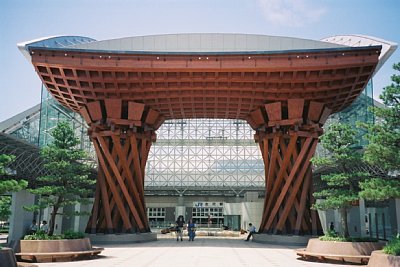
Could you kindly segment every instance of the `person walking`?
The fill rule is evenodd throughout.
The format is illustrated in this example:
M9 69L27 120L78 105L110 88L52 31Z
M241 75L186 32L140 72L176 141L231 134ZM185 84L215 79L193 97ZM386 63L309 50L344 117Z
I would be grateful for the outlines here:
M188 231L189 241L194 241L196 226L194 222L193 223L193 219L190 219L188 225Z
M181 215L179 215L176 221L176 227L177 237L177 241L179 241L179 237L182 242L183 240L183 229L185 222L184 217Z
M250 239L256 231L256 229L254 225L251 224L253 223L249 223L249 227L248 231L249 233L246 240L244 241L249 241Z

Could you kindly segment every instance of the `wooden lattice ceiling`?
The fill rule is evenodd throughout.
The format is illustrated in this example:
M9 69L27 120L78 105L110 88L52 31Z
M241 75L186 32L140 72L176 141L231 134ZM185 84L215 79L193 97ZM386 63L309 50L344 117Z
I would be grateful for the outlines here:
M301 52L251 54L247 53L198 55L194 54L133 54L51 50L43 48L32 49L31 53L34 66L40 77L53 96L63 105L75 111L89 102L106 99L122 99L125 106L130 101L146 104L146 108L150 108L160 113L162 119L205 118L247 119L251 112L267 103L292 99L303 99L307 102L311 101L322 102L334 112L338 112L353 102L363 90L375 69L380 51L380 46L339 49L329 49Z

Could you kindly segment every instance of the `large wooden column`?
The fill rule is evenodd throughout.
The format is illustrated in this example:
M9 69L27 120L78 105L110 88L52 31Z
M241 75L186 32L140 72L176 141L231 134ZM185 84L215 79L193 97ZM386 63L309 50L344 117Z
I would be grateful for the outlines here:
M161 125L163 120L159 113L150 109L146 109L143 104L132 102L123 102L119 100L103 100L89 103L79 111L89 124L89 135L94 145L98 159L99 168L95 194L95 199L91 216L87 225L86 233L121 233L144 232L150 231L147 216L144 195L144 172L151 144L156 140L155 130Z
M259 144L265 165L266 191L262 221L258 231L277 234L315 234L322 229L316 211L309 209L314 202L312 195L313 190L312 185L311 159L314 154L318 142L318 138L322 133L322 126L332 111L319 102L307 102L302 99L290 99L286 101L267 104L262 108L251 113L248 119L249 123L256 129L255 139Z
M144 169L151 144L154 138L151 132L139 133L129 130L125 132L118 128L112 130L91 131L90 136L95 148L98 157L99 165L99 170L94 207L88 228L92 232L147 232L149 230L144 199Z

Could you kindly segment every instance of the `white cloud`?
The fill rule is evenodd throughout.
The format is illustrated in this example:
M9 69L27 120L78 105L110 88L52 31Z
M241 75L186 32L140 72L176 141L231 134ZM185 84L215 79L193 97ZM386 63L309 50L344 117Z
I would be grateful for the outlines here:
M286 26L299 27L304 26L308 24L318 22L322 16L326 13L326 9L324 8L313 6L317 2L311 3L307 0L258 0L258 3L267 21L273 24L281 26Z

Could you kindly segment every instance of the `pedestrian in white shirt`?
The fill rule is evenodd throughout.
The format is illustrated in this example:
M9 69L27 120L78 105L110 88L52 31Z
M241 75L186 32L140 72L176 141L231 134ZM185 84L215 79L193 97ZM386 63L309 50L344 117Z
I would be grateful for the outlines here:
M250 239L256 231L256 229L254 225L251 224L253 223L249 223L249 227L248 231L249 233L246 240L244 241L249 241Z
M49 225L48 227L47 221L43 220L42 224L40 228L40 230L44 232L46 234L48 234L49 230Z

